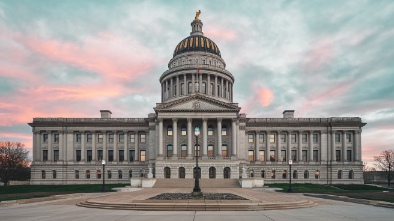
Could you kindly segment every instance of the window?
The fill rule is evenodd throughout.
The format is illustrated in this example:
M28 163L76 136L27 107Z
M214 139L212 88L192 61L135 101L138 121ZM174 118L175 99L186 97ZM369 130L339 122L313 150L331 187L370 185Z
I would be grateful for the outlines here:
M75 179L79 179L79 170L75 170Z
M309 179L309 172L310 171L306 170L304 172L304 179Z
M184 83L181 83L181 87L180 90L181 88L180 94L183 95L184 95Z
M130 134L130 141L131 143L135 143L135 134Z
M144 134L140 134L140 141L141 143L145 143L146 141L146 135Z
M79 134L76 134L75 138L76 136L76 143L81 143L81 134L77 133Z
M353 170L350 170L348 176L349 179L354 179L354 174Z
M57 177L57 175L56 170L52 170L53 179L56 179Z
M336 150L336 161L341 161L340 151L341 152L340 150Z
M222 156L224 157L228 157L228 146L226 145L222 145Z
M338 143L340 142L340 134L339 133L335 133L335 142Z
M254 135L252 134L248 134L248 142L250 143L254 143Z
M313 143L318 143L318 134L313 134Z
M98 143L103 143L103 134L98 134Z
M54 150L54 162L57 162L59 159L59 150Z
M171 145L167 145L167 157L172 157L173 155L173 146Z
M178 94L176 94L177 90L177 85L175 84L173 88L173 95L174 97Z
M265 151L263 150L259 150L259 160L261 161L265 161Z
M124 134L119 134L118 141L120 143L124 143Z
M188 94L191 94L192 90L192 84L190 81L188 84Z
M281 150L281 160L282 162L286 162L287 161L286 158L286 150Z
M97 179L101 179L101 170L97 170L96 175Z
M123 162L124 160L124 150L119 150L119 162Z
M86 137L86 142L88 143L92 143L92 134L88 133Z
M76 161L79 162L81 161L81 150L76 150Z
M314 162L318 162L318 158L319 160L318 155L318 150L313 150L313 160Z
M271 178L274 179L275 179L276 175L275 173L277 172L274 170L272 170L271 174Z
M107 177L108 179L112 179L112 174L111 170L107 170Z
M110 143L114 143L114 134L108 134L108 142Z
M196 156L196 149L197 151L197 156L200 157L201 156L200 153L200 145L198 145L196 146L195 144L194 148L193 155Z
M214 154L213 145L208 145L208 149L207 147L208 151L208 157L214 157Z
M275 162L275 150L270 150L270 160L271 162Z
M86 170L86 179L90 179L90 170Z
M302 150L302 161L307 162L307 150Z
M296 143L297 139L296 138L296 134L291 134L291 141L292 143Z
M287 170L283 170L282 174L282 178L285 179L287 179Z
M129 169L129 178L132 178L133 177L132 173L133 174L131 169L130 171Z
M213 135L213 127L214 126L210 125L208 127L208 134L209 136Z
M187 145L181 145L181 157L185 158L187 155Z
M318 170L316 170L315 175L315 179L319 179L320 177L320 171Z
M48 159L48 150L43 150L43 161L47 161Z
M261 178L265 178L265 170L262 170L261 173Z
M342 170L338 170L338 179L342 179Z
M98 160L98 161L102 161L103 159L103 150L97 150Z
M181 134L182 136L186 136L187 134L187 130L186 125L182 125L181 128Z
M347 150L347 161L352 161L352 150Z
M145 162L146 158L146 151L145 150L141 150L140 153L140 160L141 162Z
M135 160L135 150L129 150L129 161L132 162Z
M206 94L206 84L204 81L202 84L202 93Z
M173 134L173 129L172 125L169 125L167 128L167 134L168 136L172 136Z
M210 95L214 95L214 85L215 84L211 83L210 90Z
M296 162L297 160L297 150L291 150L291 158L293 162Z
M220 97L220 85L217 85L217 96Z
M118 179L122 179L122 170L118 170Z
M87 150L87 161L90 162L92 161L92 150Z
M46 174L45 170L43 170L41 171L42 179L46 179Z
M286 143L286 134L281 134L281 143Z
M227 134L227 126L223 125L222 128L222 136L226 136Z
M254 161L254 151L253 150L249 150L248 153L248 160L250 161Z
M275 143L275 134L270 134L270 143Z
M43 141L44 143L48 141L48 134L43 134Z
M308 138L307 134L302 134L302 143L308 143L307 138L308 140Z
M293 173L293 179L298 179L298 174L297 170L294 170Z
M259 143L264 143L264 134L259 134Z
M195 82L195 92L199 92L199 83L197 82Z
M108 150L108 161L111 162L112 162L114 158L114 154L113 150Z
M54 134L54 143L59 143L59 134Z
M346 134L346 139L349 144L351 141L351 134L349 133Z

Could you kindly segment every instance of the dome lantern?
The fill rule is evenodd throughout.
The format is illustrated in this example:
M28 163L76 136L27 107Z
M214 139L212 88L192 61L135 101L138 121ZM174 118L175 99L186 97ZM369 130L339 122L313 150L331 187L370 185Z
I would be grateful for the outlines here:
M201 10L200 10L196 12L196 14L195 18L191 24L192 28L192 32L189 34L192 36L199 35L203 35L202 28L203 24L199 18L200 13L201 15Z

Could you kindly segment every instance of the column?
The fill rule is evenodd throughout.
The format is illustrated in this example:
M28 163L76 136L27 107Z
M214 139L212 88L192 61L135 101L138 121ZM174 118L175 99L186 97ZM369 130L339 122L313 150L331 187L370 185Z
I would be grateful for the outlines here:
M187 143L187 157L188 159L192 159L193 158L192 151L192 118L187 118L187 140L188 138Z
M159 157L164 157L163 152L163 119L161 118L156 119L159 121L159 142L158 140L159 144ZM135 139L138 139L136 136Z
M169 94L169 98L172 98L174 95L174 89L173 91L174 88L173 79L171 76L170 81L170 87Z
M214 90L214 96L217 97L218 97L218 93L217 84L218 86L217 81L217 75L215 75L215 79Z
M117 162L118 156L117 158L118 152L118 147L117 149L118 143L118 135L117 131L112 132L114 133L114 139L113 154L113 161L116 162Z
M202 128L202 146L203 154L202 156L206 158L207 156L207 135L208 137L207 132L207 118L203 118L202 121L203 121Z
M291 137L292 131L288 131L287 136L287 160L288 162L291 158Z
M347 131L345 130L343 130L342 143L342 160L340 161L345 162L347 161L347 155L346 151L347 153L346 148L347 150L346 145L346 135Z
M96 154L97 156L96 143L96 132L94 131L92 131L92 162L96 161L97 159Z
M107 162L108 162L107 153L107 131L103 131L103 159Z
M164 98L163 100L164 92L164 85L165 84L161 83L161 90L162 88L161 93L161 101L163 104Z
M218 140L217 145L218 143L217 150L217 157L220 158L222 157L222 148L221 150L222 146L222 118L218 118L217 121L217 132L218 130L217 137Z
M65 155L64 150L65 152L64 148L65 150L64 145L64 140L66 140L64 135L64 131L59 131L59 160L65 160ZM48 150L48 154L49 156L49 152Z
M361 161L361 130L356 130L354 134L355 135L354 140L354 154L355 158L354 161Z
M311 162L313 162L313 131L309 131L309 157L308 161Z
M48 135L48 141L47 139L48 149L48 162L51 162L52 161L53 151L52 145L53 141L52 136L55 136L52 133L52 131L47 131Z
M178 136L177 127L177 121L178 119L176 118L174 118L172 119L173 123L173 154L172 158L174 159L178 159L177 152L178 148L177 144L178 144L177 134Z
M129 153L128 148L128 138L129 140L128 131L126 130L123 131L124 135L124 162L128 162Z
M224 80L225 79L221 78L221 96L219 97L224 97Z
M207 86L206 87L207 95L211 95L211 91L210 80L210 74L207 74Z
M280 137L281 131L277 131L276 142L276 158L278 162L281 162L282 160L280 156L281 156L281 150L280 141Z
M266 156L266 162L270 162L270 140L269 142L270 131L266 131L266 141L265 139L266 143L266 151L265 156L266 154L265 158Z
M168 81L166 79L165 82L165 89L166 93L165 97L166 101L169 97L168 85Z
M188 87L187 82L187 78L185 73L184 75L184 82L183 95L186 95L187 93L187 89Z
M200 72L199 77L199 92L202 93L203 93L202 88L202 75Z
M299 132L298 147L298 162L302 162L302 135L303 131L301 129Z
M196 75L192 74L192 91L191 92L192 94L195 93L195 76Z
M256 129L255 142L255 161L259 161L259 132L261 131L257 130Z
M180 88L179 79L179 75L177 75L176 78L176 96L179 97L180 95Z
M320 163L325 162L329 160L329 146L328 144L329 140L328 131L324 130L321 130L320 133L320 145L318 159Z
M336 161L335 145L336 141L335 143L335 135L336 131L334 130L332 130L331 147L332 148L331 151L331 159L332 161Z
M229 99L232 103L232 85L230 82L229 87Z
M135 161L138 162L139 160L139 132L137 129L135 132ZM163 142L160 143L163 144Z
M81 134L81 162L85 162L85 157L86 153L85 153L86 151L85 144L84 140L85 142L85 131L82 131Z
M229 100L229 93L228 92L229 90L228 85L229 87L228 80L226 80L225 96L226 98L227 99Z
M42 160L38 159L39 153L40 150L41 152L41 147L38 143L39 137L39 133L33 129L33 161L40 161Z
M232 158L237 158L237 134L238 136L237 131L238 123L236 118L233 118L232 121ZM257 153L256 156L258 155Z

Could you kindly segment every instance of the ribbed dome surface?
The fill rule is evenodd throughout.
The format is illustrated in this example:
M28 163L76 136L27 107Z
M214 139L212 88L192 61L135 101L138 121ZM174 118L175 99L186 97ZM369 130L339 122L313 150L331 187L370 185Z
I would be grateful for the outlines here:
M215 54L221 57L221 54L219 49L215 43L211 40L208 38L201 35L197 35L195 36L190 36L182 40L176 47L174 51L173 56L174 57L177 55L187 52L199 51L208 52Z

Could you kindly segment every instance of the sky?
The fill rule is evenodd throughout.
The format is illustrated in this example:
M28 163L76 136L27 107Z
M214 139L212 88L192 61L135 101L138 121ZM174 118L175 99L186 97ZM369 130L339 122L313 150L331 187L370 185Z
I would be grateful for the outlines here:
M234 99L248 117L282 117L283 110L295 110L295 117L360 117L367 123L362 132L362 156L364 161L369 162L383 150L394 149L394 1L389 0L319 1L241 1L235 0L209 1L199 0L177 1L173 0L157 1L83 1L79 0L55 1L21 1L0 0L0 140L23 142L29 150L32 146L32 129L27 124L35 117L100 117L99 110L108 109L112 111L112 117L146 117L160 101L160 87L159 78L165 70L177 44L190 34L192 21L197 10L201 10L204 34L217 44L226 63L226 68L235 76Z

